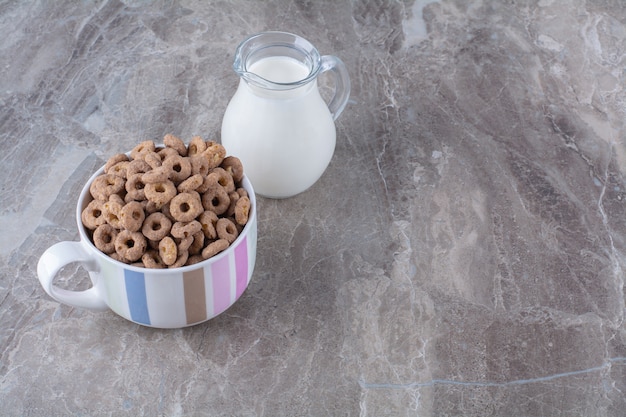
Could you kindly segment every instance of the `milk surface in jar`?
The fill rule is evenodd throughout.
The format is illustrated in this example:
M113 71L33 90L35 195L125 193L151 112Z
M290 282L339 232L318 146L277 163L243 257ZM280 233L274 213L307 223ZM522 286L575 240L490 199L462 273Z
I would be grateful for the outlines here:
M275 198L284 198L306 190L318 180L328 165L333 154L336 141L335 125L327 105L318 92L316 80L295 88L282 90L273 90L250 84L242 79L237 90L230 103L222 122L222 143L229 153L240 158L248 177L257 193L263 196ZM279 84L295 83L308 77L311 70L298 60L284 56L272 56L253 62L247 70L269 81Z

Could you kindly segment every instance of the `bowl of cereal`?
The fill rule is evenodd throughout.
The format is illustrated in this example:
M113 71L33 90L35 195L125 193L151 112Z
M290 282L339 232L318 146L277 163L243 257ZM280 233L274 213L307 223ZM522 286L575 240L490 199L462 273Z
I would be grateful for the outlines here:
M89 180L82 190L76 208L76 219L80 237L79 242L60 242L47 249L40 258L37 270L39 279L45 291L57 301L75 307L99 311L110 309L128 320L145 326L161 328L180 328L202 323L222 313L238 300L250 282L256 259L257 226L255 193L238 158L227 155L223 145L196 136L187 144L173 135L165 135L162 146L150 141L143 141L127 153L114 155ZM53 280L62 267L71 263L79 263L88 272L93 286L83 291L73 291L54 285Z

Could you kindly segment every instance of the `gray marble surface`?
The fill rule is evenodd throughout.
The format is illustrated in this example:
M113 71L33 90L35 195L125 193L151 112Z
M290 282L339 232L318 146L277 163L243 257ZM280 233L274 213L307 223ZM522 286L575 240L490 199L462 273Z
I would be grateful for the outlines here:
M209 1L0 1L0 237L0 412L1 416L622 416L626 414L626 336L624 292L626 257L626 4L621 0L500 0ZM353 86L350 103L337 122L337 149L328 170L313 188L294 198L279 201L259 198L259 247L253 280L241 299L225 313L204 324L180 330L157 330L135 325L109 312L95 313L60 305L45 294L36 278L36 264L44 250L58 241L78 239L73 210L82 184L112 154L127 150L140 140L161 138L166 133L219 139L220 120L239 80L231 69L234 49L247 35L268 29L294 32L310 40L322 53L340 56L349 68ZM87 288L90 282L82 269L72 265L63 269L56 283L67 288Z

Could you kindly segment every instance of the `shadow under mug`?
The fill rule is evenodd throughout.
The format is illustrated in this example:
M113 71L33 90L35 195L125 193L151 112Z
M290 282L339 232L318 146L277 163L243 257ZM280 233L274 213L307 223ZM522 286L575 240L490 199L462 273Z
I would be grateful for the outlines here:
M89 186L95 178L103 172L103 166L89 180L82 190L76 208L76 219L80 237L78 242L71 241L60 242L50 247L42 254L37 267L38 278L45 292L58 302L74 307L98 311L111 310L128 320L141 325L158 328L180 328L202 323L222 313L237 301L249 284L255 264L257 244L257 225L255 192L246 176L241 183L249 195L251 206L248 222L238 237L227 249L213 257L193 265L169 269L151 269L133 266L117 261L97 249L90 239L81 221L81 213L90 201ZM71 263L78 263L88 271L92 287L83 291L74 291L61 288L52 282L61 268Z

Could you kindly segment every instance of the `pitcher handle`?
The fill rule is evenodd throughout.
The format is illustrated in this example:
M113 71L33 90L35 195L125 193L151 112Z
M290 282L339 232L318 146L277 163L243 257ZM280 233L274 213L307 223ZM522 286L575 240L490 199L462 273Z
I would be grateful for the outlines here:
M320 72L331 71L333 74L335 81L335 89L334 94L328 105L329 109L334 120L336 120L342 112L347 104L351 89L350 80L346 66L338 57L329 55L321 56L321 67Z
M53 279L63 266L76 262L89 271L98 272L98 267L96 263L85 250L80 242L71 242L67 241L57 243L46 250L41 257L37 266L37 274L40 282L46 293L59 302L74 307L83 308L98 311L103 311L109 308L101 296L92 279L92 287L83 291L72 291L57 287L53 283Z

